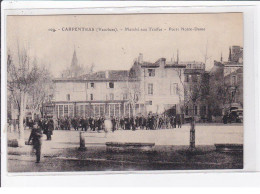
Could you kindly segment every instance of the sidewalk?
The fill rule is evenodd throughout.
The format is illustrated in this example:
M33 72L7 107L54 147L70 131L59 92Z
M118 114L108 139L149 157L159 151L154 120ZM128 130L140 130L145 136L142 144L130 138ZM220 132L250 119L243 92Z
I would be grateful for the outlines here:
M99 133L95 132L84 132L83 134L85 138L85 143L87 147L92 146L104 146L106 142L128 142L155 143L156 146L189 146L190 130L190 126L186 125L181 128L168 129L150 130L138 130L134 131L128 130L120 130L108 133L106 138L104 132ZM209 126L205 126L196 126L195 131L196 145L203 146L214 146L214 144L224 143L233 144L243 144L243 125L233 125ZM62 149L73 148L79 147L79 131L63 131L59 130L53 132L52 140L47 142L45 134L42 138L42 153L48 155L52 155L61 152ZM33 146L26 145L22 148L16 148L8 147L8 153L14 155L21 154L30 155L31 150ZM10 133L12 134L8 134L8 139L18 138L18 134ZM27 141L30 134L30 130L25 130L25 141Z
M188 149L189 141L189 126L184 126L180 129L143 130L129 131L120 130L113 133L108 133L106 139L104 132L99 133L95 132L89 132L83 133L85 138L85 144L88 150L83 152L78 151L79 143L79 131L55 131L51 141L47 141L43 135L42 154L41 164L35 164L35 155L32 154L32 145L26 145L22 148L16 148L8 147L8 168L10 172L47 172L81 171L120 170L156 170L190 169L224 169L233 168L238 169L243 167L243 154L237 154L239 155L216 153L214 143L243 143L243 126L233 125L224 125L222 126L196 126L196 147L201 150L203 154L191 157L183 152ZM155 149L156 153L152 154L136 153L107 153L105 143L110 141L121 142L141 142L145 143L149 142L155 143ZM29 138L30 130L25 130L25 142ZM9 137L13 137L11 134Z

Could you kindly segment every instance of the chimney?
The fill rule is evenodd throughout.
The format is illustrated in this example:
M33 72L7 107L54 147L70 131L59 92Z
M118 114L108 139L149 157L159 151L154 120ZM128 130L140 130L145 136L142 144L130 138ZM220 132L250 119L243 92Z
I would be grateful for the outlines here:
M141 53L139 53L138 59L138 63L143 63L143 54Z
M105 72L105 78L108 79L109 75L109 71L107 69Z
M231 47L229 47L229 56L228 61L230 62L232 60L231 55Z

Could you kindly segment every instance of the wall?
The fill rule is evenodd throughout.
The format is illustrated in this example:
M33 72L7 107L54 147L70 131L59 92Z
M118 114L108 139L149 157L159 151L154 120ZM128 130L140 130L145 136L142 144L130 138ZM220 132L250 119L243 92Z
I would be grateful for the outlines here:
M70 101L90 101L90 94L93 94L94 100L101 101L110 100L110 93L114 94L114 100L123 100L123 93L127 93L127 82L113 82L114 84L114 88L109 88L108 86L109 82L107 81L93 81L94 85L94 88L91 88L90 85L91 82L83 81L80 82L76 81L69 81L71 82L65 81L62 82L58 81L60 82L55 82L55 88L54 99L56 102L59 101L68 101L67 98L67 94L70 94Z

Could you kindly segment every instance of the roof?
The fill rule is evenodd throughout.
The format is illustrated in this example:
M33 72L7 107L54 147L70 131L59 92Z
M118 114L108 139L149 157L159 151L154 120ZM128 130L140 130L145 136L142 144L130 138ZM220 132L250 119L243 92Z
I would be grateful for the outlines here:
M223 62L223 65L226 66L243 66L243 63L234 62L230 61L232 62Z
M145 68L149 67L152 68L156 68L160 66L158 63L144 62L142 62L141 65L141 67L145 67Z
M180 64L176 62L166 62L165 67L166 68L186 68L186 64Z
M126 81L128 80L128 76L129 72L128 70L110 70L106 71L100 71L93 73L83 75L78 77L70 78L62 78L54 79L54 81ZM107 78L106 76L107 73Z

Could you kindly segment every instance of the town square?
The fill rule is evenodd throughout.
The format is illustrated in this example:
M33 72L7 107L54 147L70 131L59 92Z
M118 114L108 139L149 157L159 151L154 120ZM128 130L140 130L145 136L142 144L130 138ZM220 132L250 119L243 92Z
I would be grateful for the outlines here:
M7 21L9 33L7 39L7 145L8 172L58 172L81 171L120 171L177 170L236 169L243 169L243 143L244 139L243 94L243 41L242 14L236 13L209 14L207 18L202 14L183 14L149 15L126 15L119 17L111 15L49 16L45 18L30 16L9 16ZM29 23L37 25L40 20L43 24L28 37L29 28L23 24ZM227 26L231 31L224 35L216 25ZM139 30L124 30L128 21L131 29L151 29L147 31ZM195 17L200 22L188 25ZM20 29L21 33L16 35L14 28ZM218 18L223 18L224 24L220 23ZM94 30L111 28L116 30ZM62 29L81 29L71 31ZM181 30L166 30L172 28Z

